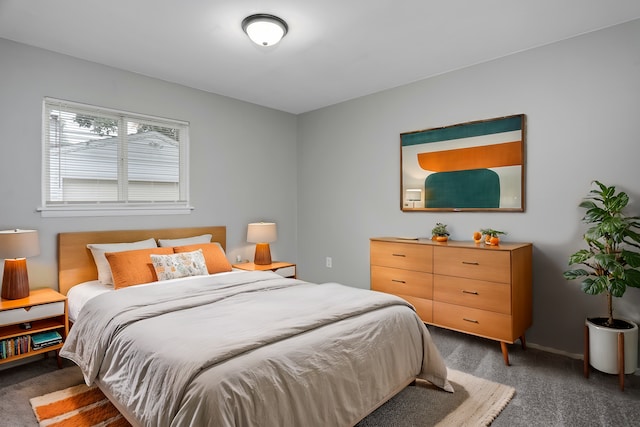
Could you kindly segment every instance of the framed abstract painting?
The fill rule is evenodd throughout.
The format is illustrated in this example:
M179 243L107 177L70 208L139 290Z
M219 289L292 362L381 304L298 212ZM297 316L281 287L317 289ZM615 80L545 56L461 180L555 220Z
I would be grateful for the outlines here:
M525 114L515 115L405 133L400 133L401 151L401 210L406 211L505 211L523 212L525 203Z

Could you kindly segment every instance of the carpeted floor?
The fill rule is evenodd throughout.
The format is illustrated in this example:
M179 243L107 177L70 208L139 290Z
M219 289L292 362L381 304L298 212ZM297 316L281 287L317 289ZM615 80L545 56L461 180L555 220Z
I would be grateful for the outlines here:
M625 392L619 392L617 377L592 370L590 378L586 380L582 374L582 361L572 359L531 348L525 351L518 345L509 346L512 366L506 367L503 362L499 344L491 341L429 326L435 341L450 368L514 387L516 392L512 400L494 421L492 426L617 426L637 426L640 418L640 376L626 375ZM35 427L37 423L29 403L30 398L74 385L82 381L79 370L66 360L62 370L57 369L55 358L48 358L0 372L0 424L15 427ZM423 403L409 395L414 391L409 387L400 397L385 404L366 420L368 426L427 426L421 417L411 418L406 414L425 410ZM51 380L43 383L43 374Z
M583 377L583 361L531 348L523 350L519 344L509 345L511 367L504 366L499 343L439 328L428 326L449 367L516 388L515 397L491 425L500 427L561 426L603 426L620 427L640 425L640 375L627 375L625 379L625 391L620 393L617 377L592 370L589 379Z
M513 388L449 368L449 380L456 393L448 393L425 381L418 380L414 386L405 388L388 404L392 407L410 407L410 410L403 411L402 425L425 425L426 420L430 426L488 426L508 403L515 393ZM117 410L97 387L87 387L84 383L29 399L42 426L89 427L132 427ZM357 425L357 427L390 426L398 424L398 418L393 410L386 409L376 412Z

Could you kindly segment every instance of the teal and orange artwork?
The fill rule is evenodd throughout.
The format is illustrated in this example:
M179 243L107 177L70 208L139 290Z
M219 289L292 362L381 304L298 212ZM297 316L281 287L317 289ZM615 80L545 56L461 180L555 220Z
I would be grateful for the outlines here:
M447 210L505 210L522 211L524 207L524 139L525 115L517 115L401 134L402 178L402 210L428 209Z

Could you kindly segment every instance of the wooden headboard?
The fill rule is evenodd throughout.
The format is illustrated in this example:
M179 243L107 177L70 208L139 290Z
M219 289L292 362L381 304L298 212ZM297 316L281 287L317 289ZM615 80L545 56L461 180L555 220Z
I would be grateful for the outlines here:
M86 246L91 243L120 243L133 242L148 239L152 237L156 239L172 239L190 237L203 234L212 234L212 242L219 242L226 251L226 226L207 226L201 227L138 230L96 231L58 233L58 274L59 292L66 295L70 288L81 283L97 279L97 269L90 251Z

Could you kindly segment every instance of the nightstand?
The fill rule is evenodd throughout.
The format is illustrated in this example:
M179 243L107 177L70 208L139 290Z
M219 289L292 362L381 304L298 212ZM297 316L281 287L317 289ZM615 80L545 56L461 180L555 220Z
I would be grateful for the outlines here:
M276 262L278 261L265 265L257 265L252 262L248 262L235 264L231 267L235 268L248 271L272 271L283 276L287 278L296 278L297 274L296 268L296 264L285 262Z
M65 296L49 288L30 291L29 297L15 300L0 299L0 358L0 364L6 363L39 354L56 351L58 367L62 368L62 361L59 355L59 351L63 344L68 332L68 315L67 300ZM57 343L37 349L33 349L32 335L52 331L58 332L62 338L62 342Z

